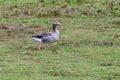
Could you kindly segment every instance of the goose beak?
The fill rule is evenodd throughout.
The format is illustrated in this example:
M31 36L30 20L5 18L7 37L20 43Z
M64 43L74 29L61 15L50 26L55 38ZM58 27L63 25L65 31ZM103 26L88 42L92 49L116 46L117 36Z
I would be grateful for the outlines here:
M62 25L58 22L57 25L60 26Z

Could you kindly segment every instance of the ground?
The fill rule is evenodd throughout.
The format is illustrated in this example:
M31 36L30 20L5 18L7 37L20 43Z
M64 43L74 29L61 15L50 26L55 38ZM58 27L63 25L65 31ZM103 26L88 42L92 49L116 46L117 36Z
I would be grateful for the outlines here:
M120 78L120 23L119 0L113 1L108 0L108 2L104 2L104 0L93 0L93 2L88 0L83 1L75 0L79 2L75 2L71 0L66 0L66 2L57 0L56 1L52 0L49 1L45 0L23 0L25 1L17 0L10 0L12 1L6 0L1 0L0 3L0 60L0 80L119 80ZM41 33L47 31L52 31L52 21L56 19L62 24L61 27L58 27L60 31L60 38L58 42L52 44L52 48L48 50L47 46L41 50L37 50L36 48L38 44L37 42L31 39L32 35ZM103 3L102 8L100 7ZM90 5L90 10L89 8Z

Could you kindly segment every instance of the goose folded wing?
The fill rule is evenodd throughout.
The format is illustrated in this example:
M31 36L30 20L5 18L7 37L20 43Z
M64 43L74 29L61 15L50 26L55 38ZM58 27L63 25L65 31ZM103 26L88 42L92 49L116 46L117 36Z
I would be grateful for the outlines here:
M49 37L49 36L53 36L52 35L51 33L44 33L40 35L33 36L31 37L35 37L41 39L45 39Z
M52 34L50 33L45 33L43 38L42 39L43 42L50 42L51 37L52 39Z

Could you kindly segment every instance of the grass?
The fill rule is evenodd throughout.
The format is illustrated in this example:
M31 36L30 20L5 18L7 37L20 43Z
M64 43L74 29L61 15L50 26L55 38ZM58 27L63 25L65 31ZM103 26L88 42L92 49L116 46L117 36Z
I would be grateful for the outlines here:
M54 3L54 5L51 5L51 2L47 1L41 3L41 1L36 7L36 3L32 0L27 0L23 1L20 5L20 0L16 1L17 0L10 0L12 1L6 0L7 1L1 0L0 7L1 11L0 16L0 38L1 36L0 43L0 80L119 80L120 78L120 53L120 28L119 30L120 23L119 25L120 20L118 15L115 15L108 12L110 11L106 11L107 15L108 16L104 15L101 16L97 13L90 15L82 13L78 14L77 13L76 11L69 16L65 16L67 15L64 12L66 8L60 9L60 13L63 13L56 17L60 22L62 25L59 29L61 33L60 38L58 42L52 44L52 48L50 49L45 49L47 48L40 50L41 51L35 49L37 44L38 43L30 39L30 36L41 33L45 31L52 31L51 26L52 21L56 19L55 15L42 15L44 14L40 12L38 12L42 14L40 18L37 13L33 14L31 11L33 9L38 9L39 11L38 7L43 6L43 7L39 9L46 9L48 10L56 6L58 10L60 8L56 5L61 5L61 4L63 0ZM62 5L62 7L68 6L76 9L79 5L75 2L68 2L66 6L66 4ZM16 10L20 11L21 13L15 13L13 8L11 10L9 6L14 6L18 5L17 6ZM83 1L81 8L86 9L86 2ZM31 13L30 14L26 13L27 11L23 12L28 6ZM99 0L94 0L95 2L92 3L96 3L99 2ZM5 12L8 12L7 11L13 14L12 15ZM88 4L93 4L91 3L93 2L88 2ZM7 6L4 5L7 4L11 4ZM113 16L109 16L110 13ZM97 5L97 7L101 7L99 6ZM90 8L94 9L94 7ZM118 5L117 3L114 4Z

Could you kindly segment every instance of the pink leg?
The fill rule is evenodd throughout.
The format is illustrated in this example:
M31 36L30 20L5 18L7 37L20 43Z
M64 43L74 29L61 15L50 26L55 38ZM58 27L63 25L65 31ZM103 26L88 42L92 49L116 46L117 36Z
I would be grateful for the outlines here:
M39 51L42 47L42 44L40 43L39 42L38 49Z

